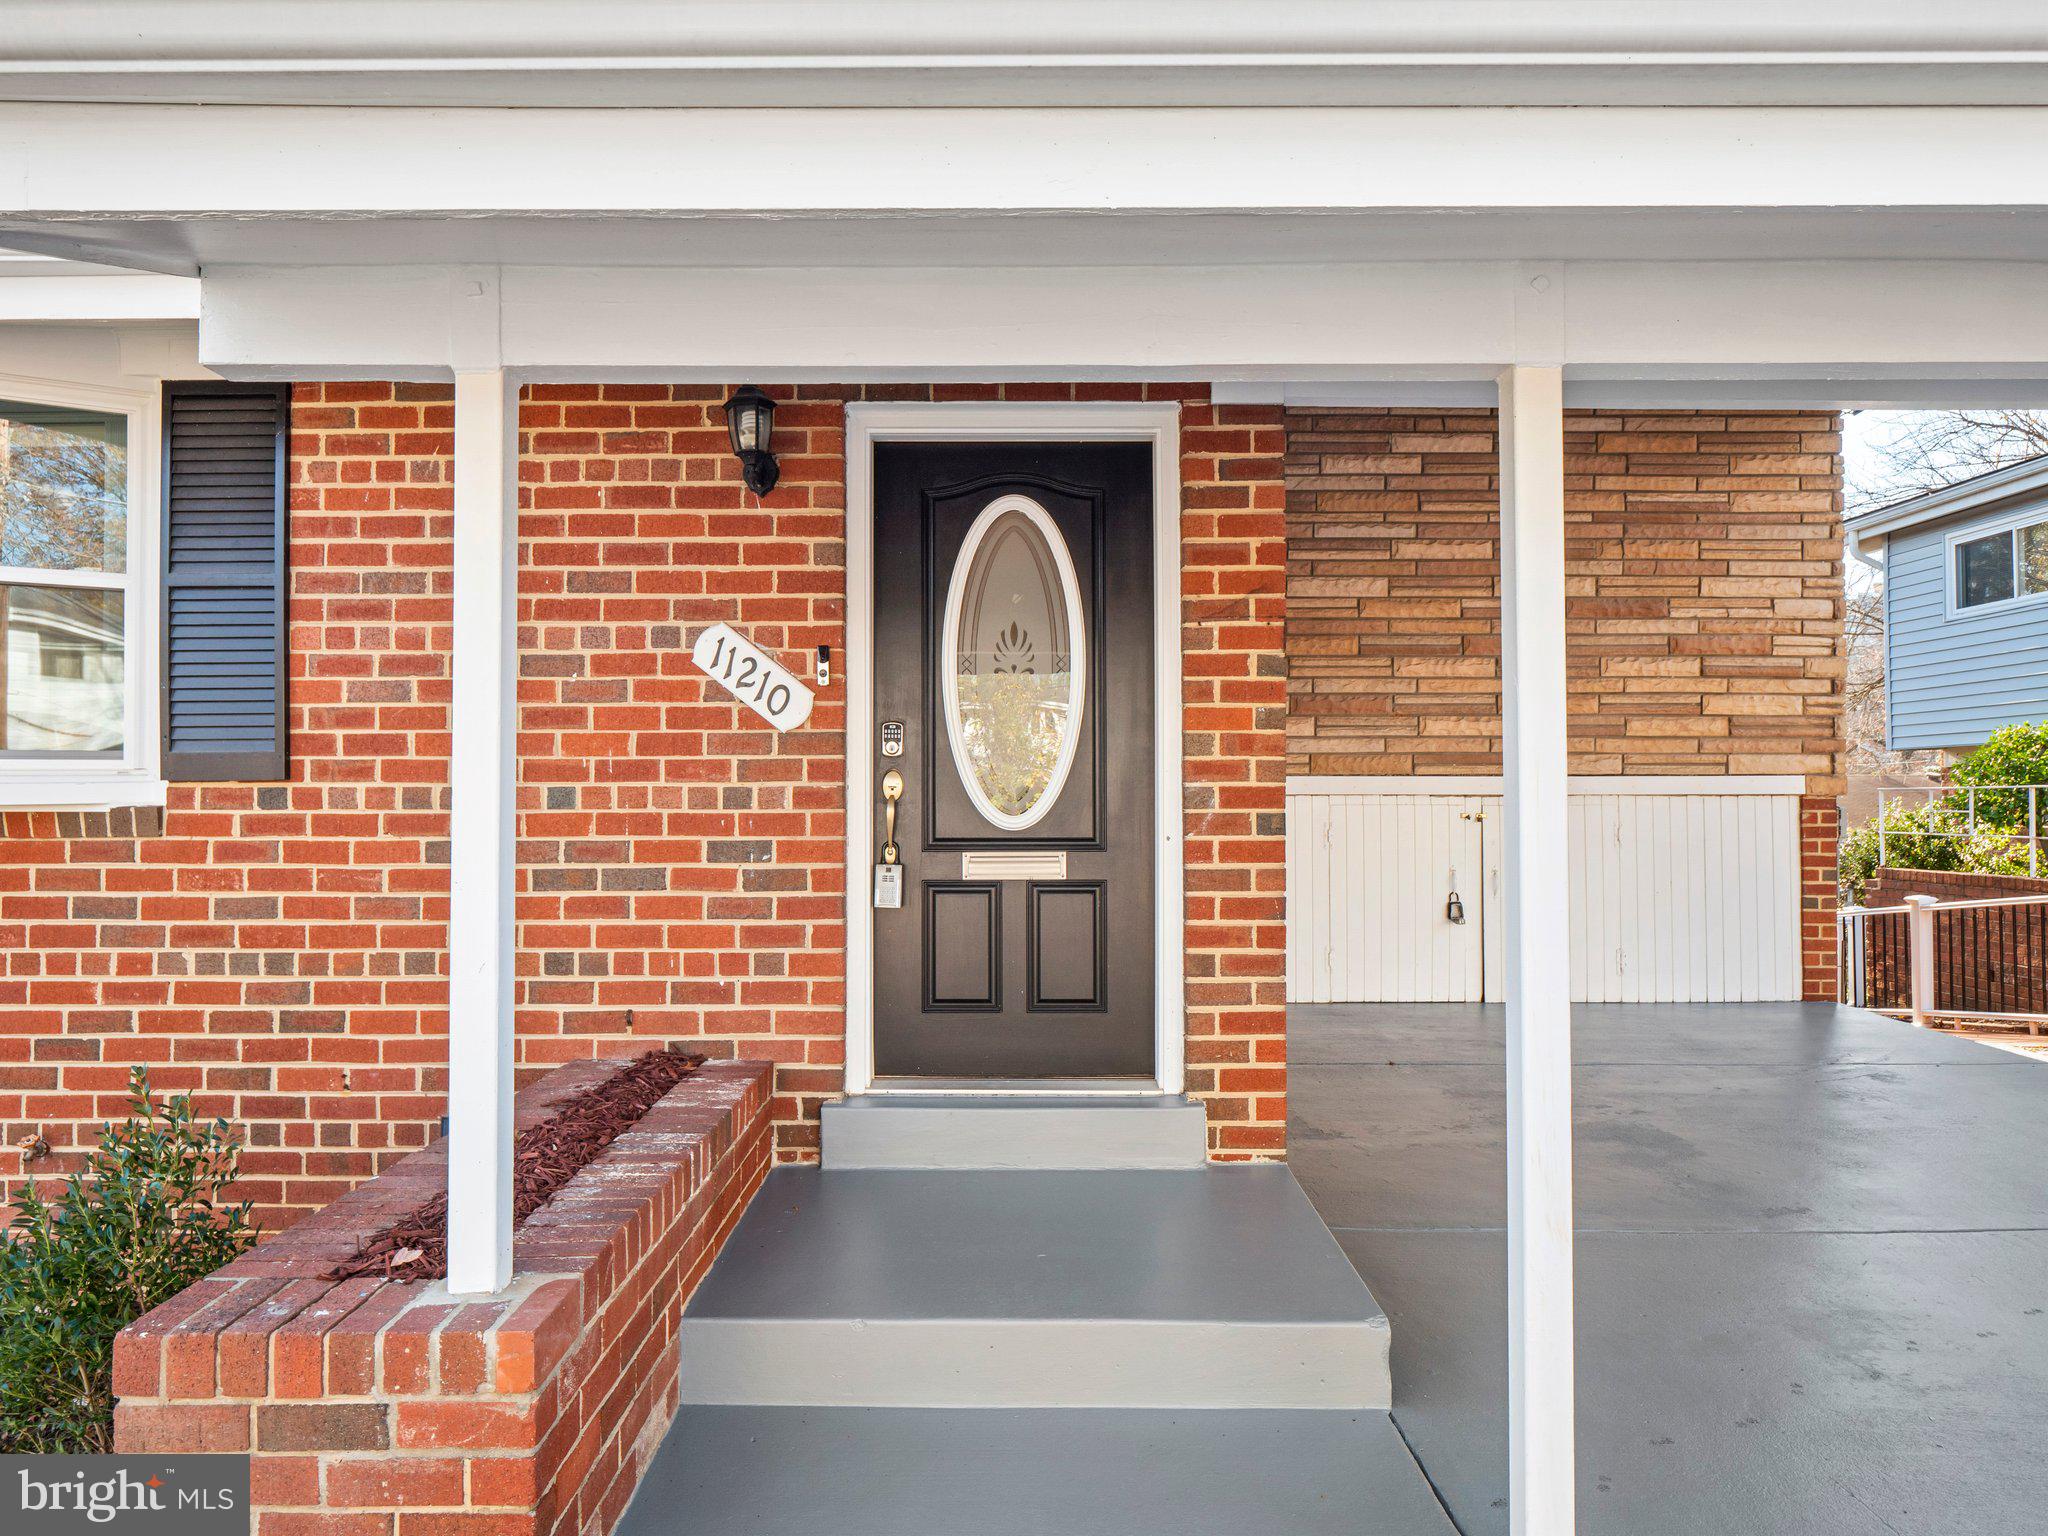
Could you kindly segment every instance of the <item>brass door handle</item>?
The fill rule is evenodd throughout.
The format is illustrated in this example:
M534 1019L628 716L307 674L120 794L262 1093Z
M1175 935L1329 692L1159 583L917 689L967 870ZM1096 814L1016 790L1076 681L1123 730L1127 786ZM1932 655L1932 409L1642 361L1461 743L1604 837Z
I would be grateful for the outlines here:
M892 865L899 862L899 852L896 840L896 830L898 805L904 790L904 782L900 773L892 769L883 776L881 788L885 804L885 840L882 852L882 863Z

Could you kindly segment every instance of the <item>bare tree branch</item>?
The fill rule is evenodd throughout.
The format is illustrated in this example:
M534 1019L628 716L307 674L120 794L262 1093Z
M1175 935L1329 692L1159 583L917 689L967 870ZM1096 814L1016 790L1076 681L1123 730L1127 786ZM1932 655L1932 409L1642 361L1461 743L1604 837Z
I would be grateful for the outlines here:
M1852 457L1845 499L1852 512L1930 491L2029 458L2048 454L2048 411L1989 410L1872 412L1860 433L1864 451Z

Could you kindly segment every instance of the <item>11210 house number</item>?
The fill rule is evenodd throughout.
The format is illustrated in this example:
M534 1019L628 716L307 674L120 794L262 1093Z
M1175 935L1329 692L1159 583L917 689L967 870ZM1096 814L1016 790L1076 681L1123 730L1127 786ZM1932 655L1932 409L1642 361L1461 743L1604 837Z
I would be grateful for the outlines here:
M693 664L780 732L803 725L813 707L813 693L803 682L725 624L712 625L699 635L692 649Z

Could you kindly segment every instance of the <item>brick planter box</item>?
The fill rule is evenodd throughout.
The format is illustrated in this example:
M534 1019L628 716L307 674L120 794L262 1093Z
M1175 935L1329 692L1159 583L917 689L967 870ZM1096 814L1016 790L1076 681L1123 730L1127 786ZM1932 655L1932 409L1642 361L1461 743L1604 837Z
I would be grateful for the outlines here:
M1964 871L1928 871L1885 866L1874 871L1865 888L1862 904L1870 908L1900 905L1908 894L1929 895L1940 901L1973 900L2048 895L2048 879Z
M518 1230L513 1285L493 1299L450 1298L443 1283L319 1278L361 1242L444 1184L446 1143L436 1142L175 1297L124 1330L115 1349L116 1445L121 1452L251 1451L255 1536L604 1536L616 1523L678 1400L676 1329L683 1306L767 1172L770 1156L768 1063L714 1062L675 1088ZM590 1062L560 1068L517 1097L522 1129L620 1063Z

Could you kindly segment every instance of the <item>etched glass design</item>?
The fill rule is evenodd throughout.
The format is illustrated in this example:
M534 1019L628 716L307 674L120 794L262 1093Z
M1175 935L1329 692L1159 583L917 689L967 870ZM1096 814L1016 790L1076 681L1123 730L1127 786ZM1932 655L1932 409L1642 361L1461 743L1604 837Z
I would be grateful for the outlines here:
M1057 527L1042 507L1027 497L1010 494L990 504L971 527L954 565L944 619L942 665L947 735L962 779L979 812L1000 829L1021 830L1041 820L1057 801L1075 757L1084 705L1085 629L1072 559Z

